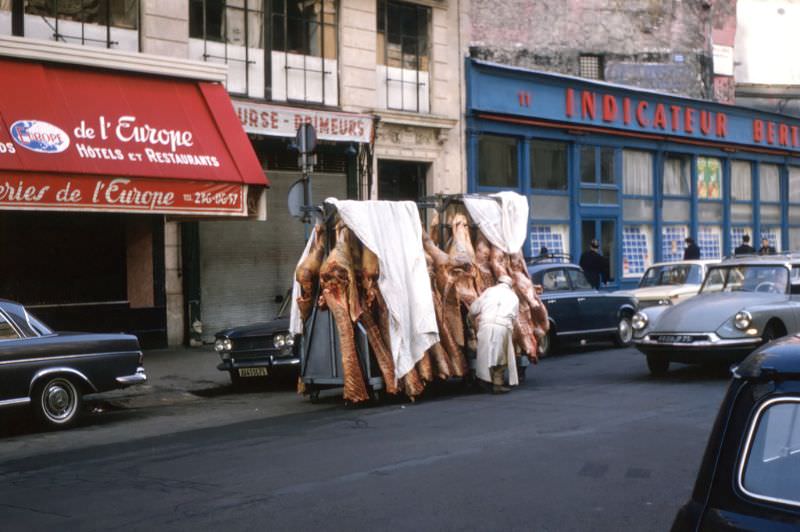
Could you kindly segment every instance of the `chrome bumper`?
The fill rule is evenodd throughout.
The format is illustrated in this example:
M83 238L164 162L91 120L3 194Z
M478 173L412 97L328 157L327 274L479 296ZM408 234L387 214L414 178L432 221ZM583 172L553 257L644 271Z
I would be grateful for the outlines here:
M117 377L115 380L120 384L124 386L128 386L143 383L147 381L147 377L145 371L143 367L138 367L135 374L131 375Z
M744 347L757 345L762 342L762 337L754 337L731 339L722 339L715 333L692 333L688 334L663 334L667 336L696 337L704 337L708 339L689 342L663 342L650 339L650 334L645 335L643 338L633 338L633 344L643 346L666 347L699 348L732 347Z

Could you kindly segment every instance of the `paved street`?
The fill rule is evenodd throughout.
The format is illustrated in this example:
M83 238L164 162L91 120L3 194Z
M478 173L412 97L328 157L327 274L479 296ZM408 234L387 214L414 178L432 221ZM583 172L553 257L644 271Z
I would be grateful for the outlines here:
M4 530L33 530L56 527L62 530L494 530L667 530L678 507L689 495L710 427L727 383L725 372L683 367L661 381L649 377L642 356L633 350L602 349L552 357L529 371L529 380L511 394L501 397L461 392L455 384L415 404L399 403L367 408L344 408L333 395L314 406L289 389L235 394L223 382L211 383L206 391L134 407L100 401L94 404L98 412L74 430L64 433L36 433L25 427L6 430L0 440L0 522ZM5 424L22 422L18 414L0 419Z

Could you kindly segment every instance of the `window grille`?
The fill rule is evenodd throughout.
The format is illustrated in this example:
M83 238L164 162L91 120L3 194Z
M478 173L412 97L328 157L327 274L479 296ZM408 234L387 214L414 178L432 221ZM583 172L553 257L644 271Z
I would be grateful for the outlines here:
M431 11L429 7L388 0L379 0L377 14L377 51L379 98L386 109L425 113L429 112L430 58L429 33L431 24Z
M10 6L15 19L22 20L22 27L15 29L13 33L29 37L50 39L67 43L138 51L139 0L27 0L23 2L12 2Z
M579 63L580 77L600 80L604 79L602 56L596 55L589 55L585 54L579 56Z

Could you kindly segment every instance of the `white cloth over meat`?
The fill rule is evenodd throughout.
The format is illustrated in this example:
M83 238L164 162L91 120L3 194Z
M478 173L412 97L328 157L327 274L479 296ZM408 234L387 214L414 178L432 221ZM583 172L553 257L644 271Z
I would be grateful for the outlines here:
M527 236L529 211L528 201L526 197L511 191L504 191L481 198L471 197L463 197L464 204L472 220L491 244L506 253L510 254L518 252L523 246Z
M295 276L293 279L291 302L290 319L289 330L292 335L304 334L303 323L297 301L301 294L301 288ZM316 239L316 231L312 230L304 250L296 266L295 271L308 255Z
M411 370L429 348L440 340L427 266L422 244L422 229L416 204L412 202L338 200L330 197L325 202L335 205L342 220L358 239L378 257L380 270L378 285L389 312L390 348L395 365L395 376L399 379Z
M509 385L518 385L517 367L513 342L513 323L518 314L519 306L519 300L512 288L503 283L501 283L485 290L478 299L474 301L469 310L470 316L478 316L476 375L483 381L492 382L489 369L493 366L508 364Z

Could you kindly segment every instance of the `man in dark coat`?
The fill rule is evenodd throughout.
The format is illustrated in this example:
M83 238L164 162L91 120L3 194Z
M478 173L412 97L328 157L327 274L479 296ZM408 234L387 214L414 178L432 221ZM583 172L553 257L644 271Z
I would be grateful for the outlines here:
M684 253L683 260L699 260L701 257L701 252L699 247L696 243L693 238L687 237L685 240L686 245Z
M587 280L595 289L599 288L602 278L608 274L605 258L599 252L599 244L597 240L593 239L590 244L590 249L586 251L581 255L579 263L580 267L584 270Z
M775 247L771 246L768 238L762 238L762 245L759 251L759 255L769 255L776 254L776 250Z
M742 255L755 254L755 250L750 244L750 239L749 235L745 234L742 237L742 242L739 246L735 248L734 253L736 255Z

